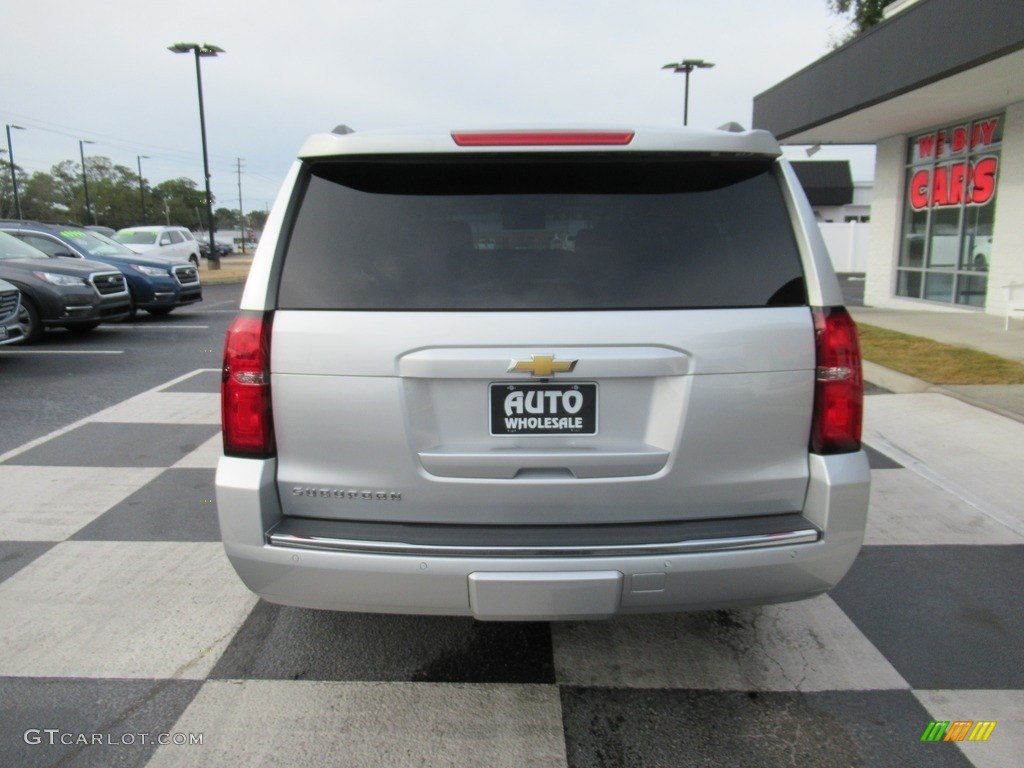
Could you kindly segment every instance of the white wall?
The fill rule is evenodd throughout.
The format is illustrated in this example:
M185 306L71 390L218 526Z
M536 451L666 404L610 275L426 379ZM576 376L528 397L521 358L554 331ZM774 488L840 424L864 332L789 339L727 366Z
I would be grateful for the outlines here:
M1006 107L997 192L986 309L987 314L1006 315L1006 298L1004 286L1011 283L1024 284L1024 219L1021 214L1024 209L1024 102ZM1014 299L1020 299L1024 294L1024 287L1014 290Z
M869 235L871 224L854 222L849 223L841 222L828 223L819 221L818 225L825 242L835 271L839 273L862 273L867 272Z
M939 305L924 305L920 302L896 298L893 294L901 226L903 197L902 192L904 172L906 136L898 135L880 141L877 145L873 196L871 210L871 226L869 238L864 301L867 306L912 309L932 309Z
M853 198L851 206L856 208L865 207L870 208L873 197L874 181L854 181Z

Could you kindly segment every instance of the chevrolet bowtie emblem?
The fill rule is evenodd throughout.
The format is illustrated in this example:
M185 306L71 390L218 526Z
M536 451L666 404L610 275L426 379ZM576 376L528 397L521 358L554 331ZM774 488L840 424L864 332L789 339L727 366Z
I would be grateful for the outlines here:
M531 355L530 360L512 360L508 372L529 373L534 376L541 377L549 377L555 373L565 373L574 371L577 360L555 360L553 355L545 354Z

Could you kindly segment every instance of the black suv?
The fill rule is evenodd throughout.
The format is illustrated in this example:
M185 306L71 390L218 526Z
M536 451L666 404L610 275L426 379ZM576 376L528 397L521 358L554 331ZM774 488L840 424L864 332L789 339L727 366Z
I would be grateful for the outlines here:
M130 298L124 275L106 264L93 261L60 257L52 257L12 236L0 231L0 278L16 286L21 291L21 307L19 318L25 343L39 341L44 328L63 327L72 331L90 331L102 322L117 322L129 316Z
M182 263L159 256L142 255L98 232L88 230L76 224L52 224L30 221L2 220L0 230L16 237L50 256L62 256L103 262L119 270L125 278L130 294L132 318L139 308L155 315L164 315L176 308L202 300L202 289L197 268L190 263Z

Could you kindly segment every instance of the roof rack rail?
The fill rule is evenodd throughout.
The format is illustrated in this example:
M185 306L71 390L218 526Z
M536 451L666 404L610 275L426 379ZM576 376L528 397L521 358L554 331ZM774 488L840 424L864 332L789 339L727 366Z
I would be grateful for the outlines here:
M356 132L352 128L344 124L340 124L332 130L333 134L341 135L345 135L350 134Z
M747 131L742 125L734 121L730 121L718 127L718 130L734 133L739 133Z

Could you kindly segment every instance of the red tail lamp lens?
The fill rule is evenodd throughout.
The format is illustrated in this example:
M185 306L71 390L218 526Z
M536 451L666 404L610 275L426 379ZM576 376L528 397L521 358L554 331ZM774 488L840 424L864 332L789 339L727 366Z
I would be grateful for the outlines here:
M832 454L854 452L860 449L863 412L863 380L860 350L856 325L844 307L813 308L816 339L816 368L815 405L811 437L811 450L818 454Z
M275 451L270 385L270 349L271 315L260 313L253 314L243 313L234 320L227 331L222 376L222 426L225 455L267 458L274 455Z

